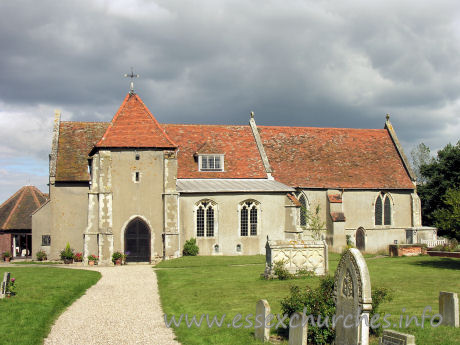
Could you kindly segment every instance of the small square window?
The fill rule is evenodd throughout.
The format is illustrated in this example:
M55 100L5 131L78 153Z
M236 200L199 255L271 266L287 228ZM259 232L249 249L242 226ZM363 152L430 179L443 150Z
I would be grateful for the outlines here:
M50 235L42 235L42 246L50 246L51 240Z
M224 156L222 155L200 155L199 158L199 171L223 171L224 165Z
M137 153L135 155L135 160L140 160L140 155L141 154Z

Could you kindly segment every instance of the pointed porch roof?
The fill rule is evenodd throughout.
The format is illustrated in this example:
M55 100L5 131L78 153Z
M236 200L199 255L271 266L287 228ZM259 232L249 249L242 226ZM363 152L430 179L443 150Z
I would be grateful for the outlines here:
M139 96L133 93L128 93L123 102L101 139L95 146L95 148L113 148L117 147L122 148L159 148L174 149L178 147L169 137L142 101Z

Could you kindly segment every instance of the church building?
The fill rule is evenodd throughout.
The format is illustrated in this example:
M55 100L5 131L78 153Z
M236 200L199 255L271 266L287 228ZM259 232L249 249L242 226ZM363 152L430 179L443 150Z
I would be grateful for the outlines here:
M252 113L248 125L205 125L159 124L137 93L130 91L110 123L62 121L58 112L55 117L49 173L49 200L34 213L32 219L33 248L46 250L49 259L57 259L66 243L86 257L91 254L98 255L101 263L110 263L113 251L128 253L128 261L148 262L161 258L181 257L185 240L196 237L201 255L244 255L265 254L266 240L309 240L314 234L310 228L309 216L318 209L322 225L320 236L327 241L330 250L339 251L352 241L362 251L373 252L387 250L388 244L414 242L422 238L436 237L435 229L421 227L420 200L416 192L415 177L403 152L388 116L383 129L367 129L257 126Z

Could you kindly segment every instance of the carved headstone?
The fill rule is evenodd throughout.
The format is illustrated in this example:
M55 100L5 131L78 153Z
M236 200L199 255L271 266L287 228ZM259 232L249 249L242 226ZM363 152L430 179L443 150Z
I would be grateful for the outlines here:
M259 327L256 323L255 332L255 338L260 341L264 342L269 340L270 329L267 325L267 318L270 313L270 307L267 301L262 299L257 302L256 307L256 322L261 322L263 326Z
M442 316L442 325L446 326L459 327L459 302L457 293L449 292L443 292L441 291L439 295L439 312Z
M384 330L383 332L383 336L380 338L379 345L415 345L415 339L414 335L406 334L398 332L391 330Z
M336 345L369 345L369 313L372 307L371 288L370 278L367 266L365 261L359 250L355 248L350 248L342 257L339 263L335 274L334 291L334 297L336 305Z
M1 287L0 295L0 299L3 298L5 298L7 291L7 287L10 281L10 272L5 272Z
M290 317L289 332L289 345L307 345L307 339L308 323L303 318L303 314L296 312Z

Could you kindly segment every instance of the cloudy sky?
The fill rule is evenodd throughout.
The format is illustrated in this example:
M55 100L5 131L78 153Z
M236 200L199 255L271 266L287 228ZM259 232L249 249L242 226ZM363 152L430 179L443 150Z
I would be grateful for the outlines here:
M33 184L46 191L51 134L54 109L61 109L63 120L94 121L110 121L129 89L129 80L122 77L132 66L141 76L135 83L136 91L161 123L246 124L253 109L258 124L334 127L382 128L387 112L407 153L422 141L435 151L460 139L460 1L286 1L264 0L220 1L216 0L188 1L19 1L0 1L0 199L0 203L24 184Z

